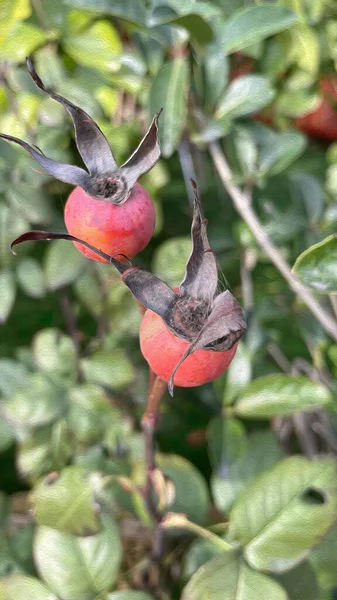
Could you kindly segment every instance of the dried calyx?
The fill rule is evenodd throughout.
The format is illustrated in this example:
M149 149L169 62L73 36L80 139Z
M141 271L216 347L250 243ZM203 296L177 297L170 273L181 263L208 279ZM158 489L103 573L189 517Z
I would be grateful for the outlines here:
M31 60L27 58L26 63L29 72L36 85L53 99L63 105L70 115L74 123L77 148L88 171L76 166L58 162L46 157L38 148L33 147L24 141L6 134L0 134L1 138L18 144L30 153L37 162L51 175L59 180L73 185L82 187L90 196L120 205L126 201L139 177L151 169L160 158L160 148L158 140L158 120L161 110L155 115L149 129L137 148L127 161L120 168L117 165L107 140L98 126L87 113L60 95L45 87L45 86L33 67Z
M190 345L177 364L170 377L169 390L172 395L175 373L184 360L193 352L199 349L211 350L218 352L229 350L244 334L246 327L245 317L239 304L233 295L227 290L217 295L218 279L216 260L210 247L207 235L207 221L202 218L201 207L195 184L192 181L195 191L193 220L191 232L192 236L192 251L186 265L185 276L178 292L173 291L166 283L151 273L138 267L129 265L95 248L86 242L68 234L33 231L25 233L12 242L12 247L24 241L63 239L80 242L113 264L120 273L124 282L142 305L162 317L168 328L177 336L190 342Z

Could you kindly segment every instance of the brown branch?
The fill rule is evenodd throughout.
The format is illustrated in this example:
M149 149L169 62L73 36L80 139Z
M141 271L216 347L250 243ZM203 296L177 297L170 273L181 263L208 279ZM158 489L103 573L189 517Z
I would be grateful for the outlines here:
M248 226L258 243L267 255L271 261L283 276L293 291L300 297L302 301L314 315L329 335L337 342L337 322L320 304L311 293L295 276L277 248L276 248L263 228L249 201L248 196L243 192L233 183L231 171L223 152L218 143L212 142L209 146L210 153L220 178L232 200L234 207Z

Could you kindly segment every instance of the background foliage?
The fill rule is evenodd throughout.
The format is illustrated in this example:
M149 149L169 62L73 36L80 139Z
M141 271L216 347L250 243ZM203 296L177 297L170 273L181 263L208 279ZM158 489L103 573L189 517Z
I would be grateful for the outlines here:
M249 329L228 372L213 384L189 390L176 388L173 400L165 395L158 432L157 503L163 515L164 547L160 566L150 560L153 528L141 491L144 480L143 440L139 425L146 401L147 368L138 345L139 310L112 267L86 260L75 248L63 242L37 245L25 244L14 258L8 250L9 242L28 228L63 230L63 206L70 189L37 170L36 164L19 149L0 141L0 319L3 325L0 348L0 475L0 600L147 600L151 598L277 600L329 600L337 584L336 567L337 553L336 394L337 346L290 288L234 210L209 155L207 146L218 139L230 165L234 182L252 194L253 206L264 228L301 281L316 294L327 311L336 310L337 144L336 80L333 75L337 61L337 11L333 0L240 1L112 0L0 0L0 131L26 139L56 160L78 163L70 120L63 109L36 89L23 63L30 53L44 82L89 112L107 135L120 165L135 147L153 113L163 106L160 127L163 158L142 180L157 205L157 228L150 246L135 260L174 286L181 281L190 247L190 176L197 178L209 226L209 236L225 278L246 309Z

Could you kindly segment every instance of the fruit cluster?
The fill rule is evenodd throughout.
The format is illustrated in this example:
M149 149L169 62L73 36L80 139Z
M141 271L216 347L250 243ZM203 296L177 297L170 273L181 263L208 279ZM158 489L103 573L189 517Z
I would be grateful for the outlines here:
M130 158L118 168L108 142L96 123L81 109L60 95L46 88L28 58L27 65L30 74L38 87L64 106L74 122L77 147L87 170L71 165L60 163L46 157L41 151L10 135L0 134L2 138L18 144L30 153L45 170L59 180L76 186L67 200L64 216L68 234L34 231L25 233L12 242L12 246L28 240L64 239L72 241L85 256L98 261L111 263L121 274L122 279L145 310L140 329L140 346L143 354L153 372L168 384L171 395L174 384L185 387L201 385L218 377L226 370L234 357L238 342L246 327L245 319L239 303L228 290L218 294L218 277L216 259L207 238L207 221L202 218L200 202L194 182L194 206L192 226L192 250L186 265L185 277L178 289L174 289L148 271L129 264L131 258L147 246L152 236L155 224L154 206L146 190L137 182L139 177L151 169L159 159L158 124L159 113L155 115L148 131Z

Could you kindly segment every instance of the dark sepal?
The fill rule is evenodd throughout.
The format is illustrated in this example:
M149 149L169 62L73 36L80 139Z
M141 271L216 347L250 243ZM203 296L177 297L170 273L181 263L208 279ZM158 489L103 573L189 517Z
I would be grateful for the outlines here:
M5 134L0 134L0 138L13 142L19 145L31 154L31 155L50 175L63 182L82 187L84 190L88 189L90 181L90 176L85 170L78 167L58 162L46 157L42 153L18 138Z
M227 290L215 298L211 312L200 332L192 342L175 367L170 377L168 384L168 389L171 395L173 395L174 379L175 374L179 367L189 355L199 349L203 349L217 351L222 351L229 350L242 336L246 329L246 321L242 310L238 302L230 292Z
M201 204L199 199L195 182L191 180L192 185L194 189L194 203L193 218L191 230L192 244L192 251L187 263L184 279L180 286L180 292L201 300L201 299L212 302L216 292L218 279L216 259L214 254L210 246L207 235L207 220L202 218L201 209Z
M77 147L84 162L92 177L107 172L113 172L118 168L108 142L99 127L87 113L60 95L45 87L41 79L36 72L29 57L26 61L28 70L32 78L38 87L53 99L62 104L70 115L74 123Z
M120 273L125 284L142 305L152 310L161 317L168 325L172 314L172 309L179 296L165 283L151 273L135 266L131 266L115 258L96 248L87 242L69 234L40 231L35 230L23 234L14 240L11 244L11 250L14 254L13 247L25 241L35 241L66 240L82 244L112 264Z
M150 170L155 165L159 158L161 153L158 137L158 120L162 110L156 113L147 132L136 149L128 160L121 166L120 170L127 183L128 190L131 190L139 178L141 176Z

